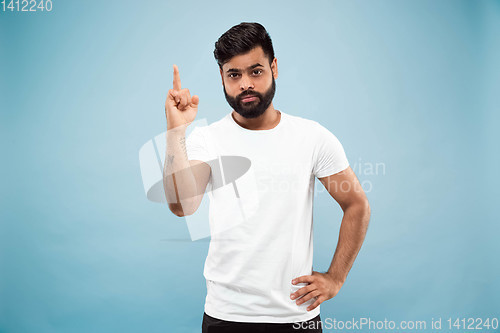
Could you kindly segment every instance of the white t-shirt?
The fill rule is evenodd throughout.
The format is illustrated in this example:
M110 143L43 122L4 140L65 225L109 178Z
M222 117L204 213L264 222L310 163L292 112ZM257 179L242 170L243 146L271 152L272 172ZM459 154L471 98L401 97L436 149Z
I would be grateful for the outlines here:
M288 323L312 319L320 313L320 306L309 312L305 309L314 302L314 298L298 306L289 295L307 284L292 285L291 280L299 276L312 274L313 250L313 203L315 179L331 175L346 169L349 165L342 145L332 133L317 122L282 112L278 126L268 130L248 130L237 124L230 113L223 118L207 126L196 127L187 138L186 145L189 160L199 160L209 163L212 170L207 188L210 200L209 211L209 220L211 239L204 269L207 286L205 312L212 317L228 321Z

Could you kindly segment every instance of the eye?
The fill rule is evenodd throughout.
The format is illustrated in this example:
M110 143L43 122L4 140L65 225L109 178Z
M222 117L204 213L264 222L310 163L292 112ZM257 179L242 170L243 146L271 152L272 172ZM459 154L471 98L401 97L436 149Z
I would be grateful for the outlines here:
M235 78L239 76L239 73L229 73L228 77L233 78Z
M260 75L262 73L262 69L254 69L253 72L254 75Z

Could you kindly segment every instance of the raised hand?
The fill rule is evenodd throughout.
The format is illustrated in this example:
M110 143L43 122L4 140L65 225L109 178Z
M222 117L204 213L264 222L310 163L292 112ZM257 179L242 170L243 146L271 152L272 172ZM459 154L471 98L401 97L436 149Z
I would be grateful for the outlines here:
M168 93L165 105L165 109L167 121L167 130L182 126L187 125L194 121L197 113L199 101L199 97L196 95L191 96L189 90L185 88L181 90L181 82L178 67L173 64L173 89L168 90Z

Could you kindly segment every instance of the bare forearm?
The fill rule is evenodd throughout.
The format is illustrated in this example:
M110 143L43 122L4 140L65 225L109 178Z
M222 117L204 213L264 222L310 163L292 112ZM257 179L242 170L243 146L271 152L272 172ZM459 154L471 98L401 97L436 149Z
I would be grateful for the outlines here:
M186 149L185 138L185 126L174 129L167 130L167 143L165 163L163 171L163 182L166 198L172 211L178 215L186 215L190 212L192 203L188 198L193 198L196 194L196 183L194 175L191 171Z
M368 203L364 204L353 205L345 209L341 225L337 247L330 266L327 273L337 282L344 283L362 245L367 231L370 217L370 209Z

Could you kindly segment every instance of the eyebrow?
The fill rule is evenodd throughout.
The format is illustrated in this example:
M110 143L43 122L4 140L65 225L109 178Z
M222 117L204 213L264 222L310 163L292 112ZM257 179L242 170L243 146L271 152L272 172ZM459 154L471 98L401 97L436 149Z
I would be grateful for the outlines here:
M257 67L265 67L259 63L257 63L252 65L248 67L246 68L248 69L253 69ZM240 72L240 70L236 68L231 68L226 71L227 72Z

